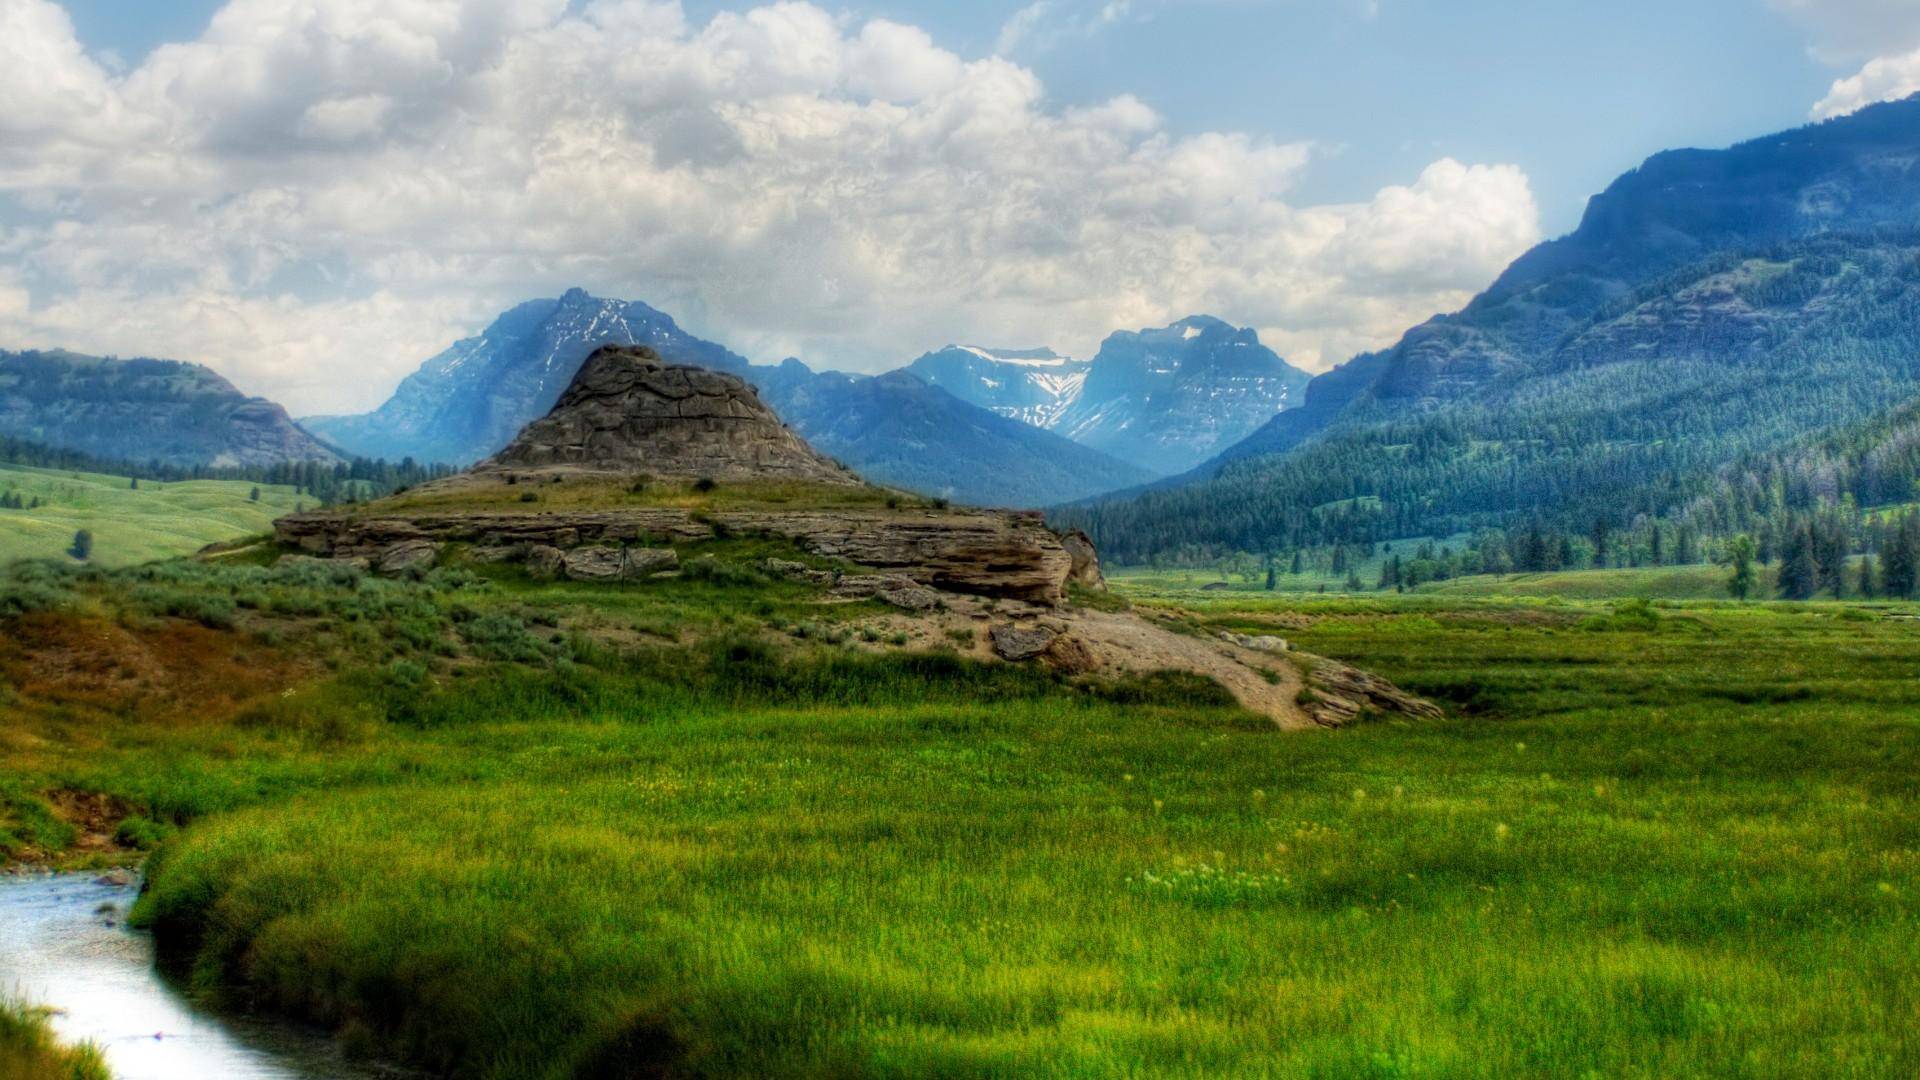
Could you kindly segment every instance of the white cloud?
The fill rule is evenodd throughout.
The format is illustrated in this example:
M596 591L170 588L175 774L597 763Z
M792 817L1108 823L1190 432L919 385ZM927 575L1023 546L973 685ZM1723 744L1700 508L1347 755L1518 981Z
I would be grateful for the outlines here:
M1875 59L1866 64L1858 73L1836 81L1825 98L1815 105L1812 115L1819 120L1848 114L1874 103L1903 98L1920 91L1920 48L1906 54Z
M1897 99L1920 90L1920 0L1766 0L1767 4L1803 26L1809 33L1809 53L1817 60L1836 69L1856 69L1853 74L1837 79L1810 113L1817 120L1848 114L1875 102Z
M1810 50L1817 59L1837 67L1854 66L1870 58L1887 56L1920 47L1920 5L1913 0L1766 0L1767 4L1805 27L1811 35Z
M1032 342L1088 353L1107 332L1206 311L1257 327L1306 364L1332 364L1464 299L1538 237L1537 213L1524 176L1510 167L1437 162L1415 181L1351 206L1296 206L1287 200L1313 149L1234 132L1173 136L1148 105L1128 96L1088 108L1054 109L1035 74L1005 59L963 60L911 25L844 20L806 3L776 3L693 26L673 1L599 0L571 16L562 0L232 0L198 41L164 47L122 77L87 59L63 13L45 0L0 0L0 156L1 265L0 344L198 359L303 413L373 406L419 361L513 302L573 285L648 301L759 360L795 354L826 365L877 371L950 339Z

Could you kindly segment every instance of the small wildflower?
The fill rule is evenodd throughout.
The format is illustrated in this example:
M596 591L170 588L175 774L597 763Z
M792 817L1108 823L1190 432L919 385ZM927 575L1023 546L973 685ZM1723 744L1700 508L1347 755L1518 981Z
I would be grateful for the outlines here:
M1504 840L1509 836L1511 831L1509 826L1504 823L1496 824L1495 832L1496 838L1500 840Z
M1134 775L1131 773L1125 773L1123 776L1123 782L1131 783L1134 779Z
M1527 748L1526 742L1515 742L1515 750L1519 752L1524 752Z
M1366 797L1365 789L1355 788L1352 794L1352 798L1357 801L1364 800Z
M1153 799L1153 807L1156 812L1158 812L1164 808L1164 801L1159 799Z

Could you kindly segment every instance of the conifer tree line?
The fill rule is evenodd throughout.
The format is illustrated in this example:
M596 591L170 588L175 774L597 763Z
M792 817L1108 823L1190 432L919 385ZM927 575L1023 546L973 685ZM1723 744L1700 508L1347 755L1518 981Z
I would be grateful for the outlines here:
M409 457L395 463L379 459L356 458L346 462L328 463L314 461L284 462L263 466L225 467L168 465L155 460L144 463L107 459L13 437L0 437L0 463L59 470L90 472L129 477L130 487L137 490L141 482L166 483L194 480L248 481L256 485L289 486L312 498L321 506L364 500L453 474L459 470L443 464L421 465ZM17 504L9 506L0 495L0 509L25 509Z

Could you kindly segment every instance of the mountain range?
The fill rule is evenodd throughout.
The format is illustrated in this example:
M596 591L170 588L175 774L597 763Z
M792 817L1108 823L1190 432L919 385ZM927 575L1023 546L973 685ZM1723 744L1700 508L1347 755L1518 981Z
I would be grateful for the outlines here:
M1261 344L1256 333L1208 316L1191 316L1164 328L1111 334L1091 361L1072 360L1046 349L996 350L954 345L918 358L905 370L970 402L1067 437L1160 475L1184 472L1233 445L1296 402L1310 377Z
M295 424L278 404L244 394L217 373L201 365L158 359L111 359L58 351L0 352L0 435L76 450L95 457L176 466L209 465L217 467L256 466L291 461L339 462L340 456Z
M775 365L755 365L724 347L685 332L670 316L641 302L594 297L577 288L557 298L522 303L499 317L480 335L456 343L404 380L391 398L371 414L306 418L304 423L322 437L366 456L469 463L498 451L526 424L549 411L588 355L603 344L645 344L671 360L737 375L753 383L781 417L815 446L879 482L976 504L1043 506L1146 483L1156 474L1050 432L979 407L904 371L875 377L816 371L794 358Z
M1310 382L1302 401L1201 467L1147 490L1068 509L1059 520L1087 528L1121 559L1449 534L1530 514L1578 527L1581 519L1662 513L1697 494L1733 459L1861 420L1915 395L1920 375L1920 96L1726 149L1658 154L1593 199L1577 231L1527 252L1463 310L1416 327L1391 349L1362 356Z

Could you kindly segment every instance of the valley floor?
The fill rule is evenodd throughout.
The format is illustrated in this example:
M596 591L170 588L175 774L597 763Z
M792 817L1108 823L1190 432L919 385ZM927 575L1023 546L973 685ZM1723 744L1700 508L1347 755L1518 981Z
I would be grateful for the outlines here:
M424 583L328 582L314 569L177 567L94 583L42 577L0 637L0 840L15 857L112 860L157 843L139 913L214 999L269 1006L338 1027L351 1046L462 1076L1915 1076L1920 1067L1920 640L1913 605L1606 604L1558 597L1165 595L1196 629L1285 635L1306 650L1355 663L1447 704L1449 718L1287 734L1181 679L1075 684L1029 670L868 647L871 603L821 609L791 586L754 579L727 547L702 575L615 588L529 582L512 572L438 572Z

